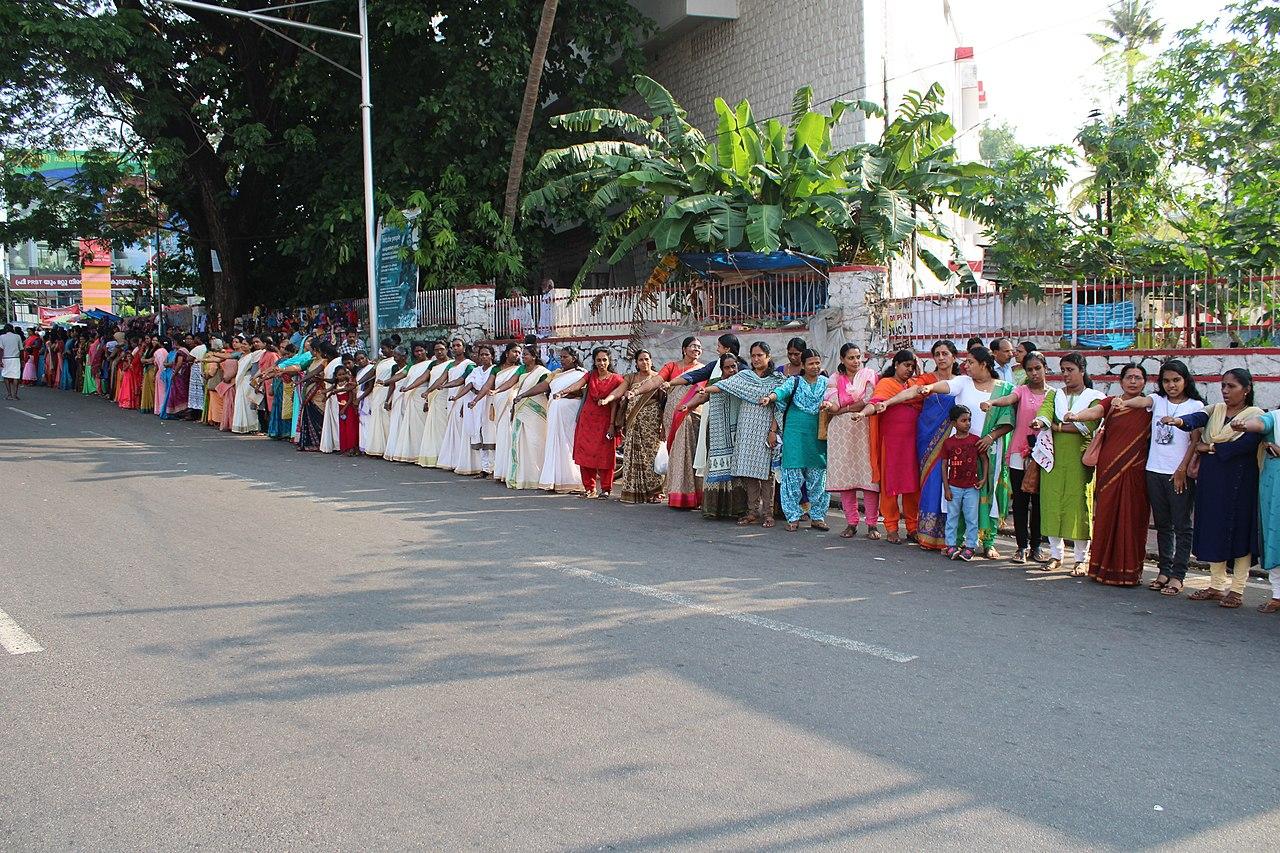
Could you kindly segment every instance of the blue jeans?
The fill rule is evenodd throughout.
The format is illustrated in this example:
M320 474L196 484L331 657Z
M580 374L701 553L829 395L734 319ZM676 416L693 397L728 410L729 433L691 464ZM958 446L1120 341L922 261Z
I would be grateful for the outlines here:
M957 535L960 518L962 513L965 521L965 538L964 547L976 550L978 533L979 490L975 487L965 488L966 487L949 486L951 498L948 502L945 531L945 540L948 546L960 547Z

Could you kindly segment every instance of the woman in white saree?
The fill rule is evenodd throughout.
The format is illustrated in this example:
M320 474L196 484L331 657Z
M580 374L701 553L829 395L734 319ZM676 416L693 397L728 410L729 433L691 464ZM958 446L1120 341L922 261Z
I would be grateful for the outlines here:
M453 469L457 474L466 476L483 475L489 470L494 445L492 424L488 420L488 407L484 396L492 388L491 381L495 373L493 348L485 343L476 348L477 364L467 377L463 388L467 393L458 395L462 399L461 422L462 430L461 447L454 459ZM486 441L484 431L488 426L488 437Z
M506 484L509 488L520 489L538 488L545 451L547 427L547 378L551 372L542 364L535 347L526 346L523 353L523 365L525 372L521 377L511 407L512 422L509 459L499 461L507 466Z
M539 488L557 492L584 492L579 466L573 462L573 449L578 413L582 403L582 390L570 391L571 387L579 383L586 374L573 350L567 347L560 352L562 368L549 378L550 403L548 407L546 443Z
M460 376L470 362L465 357L465 347L460 339L455 339L452 343L453 350L451 359L433 367L425 391L420 396L425 399L427 417L414 462L423 467L435 467L448 423L449 395L445 388L455 370Z
M490 382L490 389L482 402L476 407L487 411L483 418L483 435L492 437L494 448L486 470L498 482L505 482L508 475L511 450L512 421L510 414L516 387L524 373L519 346L509 344Z
M426 419L420 396L416 389L422 385L437 362L428 359L425 343L415 342L412 351L415 362L406 372L394 389L391 413L392 425L389 431L388 445L384 455L386 459L399 462L415 462ZM443 344L437 343L436 353L442 358L444 354Z
M453 345L463 347L464 360L455 363L448 372L439 401L447 407L444 430L434 466L445 470L455 470L469 452L469 442L466 435L465 422L466 405L471 399L475 389L469 384L469 378L476 368L476 363L465 356L466 352L464 343L456 338ZM492 353L491 348L489 358L491 367Z
M238 434L249 434L258 432L260 428L257 407L264 402L261 394L253 389L250 381L258 374L258 363L266 352L265 344L260 337L255 336L251 340L251 351L239 360L235 380L234 405L231 426L231 432Z
M340 448L339 438L340 418L339 406L336 394L331 394L325 400L323 425L319 450L323 453L337 453ZM331 391L334 386L334 374L343 362L341 357L330 360L324 369L325 391Z
M382 345L382 358L373 365L373 382L370 387L362 391L360 444L362 452L367 455L380 456L385 452L389 427L389 414L384 405L387 399L389 389L383 383L399 368L394 355L394 348L389 341Z

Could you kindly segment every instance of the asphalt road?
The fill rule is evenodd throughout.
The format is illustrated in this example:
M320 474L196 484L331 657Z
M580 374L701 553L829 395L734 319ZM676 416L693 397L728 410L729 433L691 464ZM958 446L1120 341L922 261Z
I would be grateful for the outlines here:
M1280 620L1253 612L1266 593L1252 587L1240 611L980 562L959 565L912 549L809 532L746 530L657 507L634 507L522 492L385 461L298 454L289 446L130 413L69 393L30 388L21 403L0 403L1 610L11 618L7 646L23 635L43 650L0 655L0 846L6 849L397 848L597 849L857 847L907 849L1275 848L1278 823L1276 750Z

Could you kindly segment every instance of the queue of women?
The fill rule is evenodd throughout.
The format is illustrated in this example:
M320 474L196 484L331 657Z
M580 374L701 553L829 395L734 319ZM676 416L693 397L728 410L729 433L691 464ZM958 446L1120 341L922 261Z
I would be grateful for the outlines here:
M1047 385L1048 360L1028 342L1018 345L1015 381L1005 379L989 349L978 344L963 353L948 339L933 344L933 371L924 373L912 350L897 351L878 375L866 366L859 346L845 343L830 375L820 355L794 338L780 367L764 342L751 343L744 359L735 335L721 335L709 360L696 337L684 340L680 357L658 367L644 349L634 355L631 372L618 373L608 349L596 348L585 365L574 348L560 349L558 368L547 367L534 346L468 347L460 340L410 343L385 340L376 359L310 338L300 352L268 335L207 340L191 334L178 339L117 334L85 345L83 374L52 385L110 396L118 406L295 443L297 450L372 456L491 480L512 489L539 489L631 503L658 503L747 526L825 530L833 495L846 518L840 537L910 543L953 559L1002 560L995 535L1012 513L1016 564L1088 577L1102 584L1137 587L1142 579L1150 518L1156 527L1157 575L1147 586L1167 597L1181 593L1192 555L1210 564L1210 584L1188 597L1236 609L1253 564L1271 571L1273 595L1260 611L1280 609L1280 414L1257 409L1249 371L1232 369L1221 378L1222 403L1204 403L1184 362L1168 359L1153 378L1134 362L1119 373L1120 393L1108 397L1093 388L1082 356L1069 352L1059 360L1060 385Z

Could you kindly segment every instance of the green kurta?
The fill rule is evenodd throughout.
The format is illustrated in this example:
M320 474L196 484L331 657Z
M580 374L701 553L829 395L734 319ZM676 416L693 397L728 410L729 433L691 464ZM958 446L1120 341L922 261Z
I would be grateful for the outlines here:
M782 435L781 467L800 469L806 468L823 469L827 468L827 441L818 439L818 407L825 395L829 379L820 375L815 382L809 383L801 376L798 382L792 380L784 381L776 390L779 419L785 414L785 422ZM795 400L790 399L795 388Z
M1081 461L1089 440L1085 436L1074 430L1070 432L1054 432L1054 469L1041 472L1039 484L1040 504L1040 528L1043 535L1079 541L1088 541L1091 537L1091 524L1093 501L1093 491L1091 474ZM1055 417L1055 396L1063 392L1059 389L1051 389L1047 393L1037 417L1054 424L1062 423ZM1069 410L1077 412L1089 407L1103 396L1087 388L1083 393L1073 400ZM1096 428L1096 421L1083 424L1090 437Z

